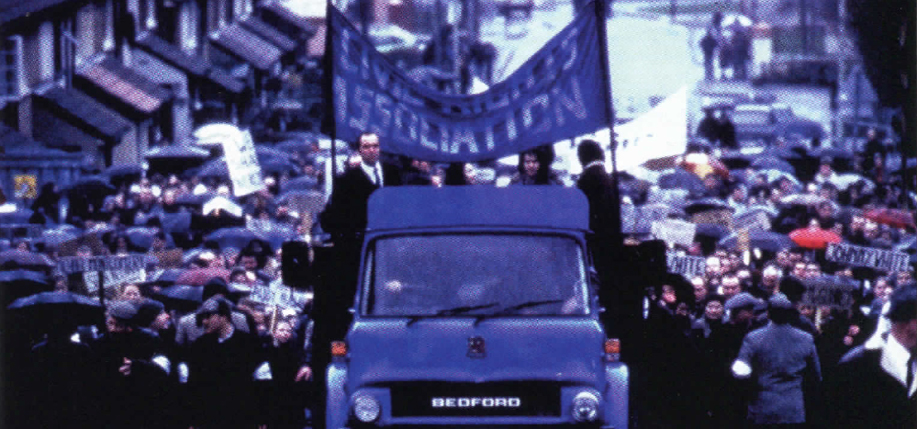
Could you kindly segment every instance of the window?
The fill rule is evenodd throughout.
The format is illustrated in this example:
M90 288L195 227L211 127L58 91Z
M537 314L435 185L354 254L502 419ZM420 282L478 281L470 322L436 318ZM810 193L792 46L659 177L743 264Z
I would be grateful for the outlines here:
M363 311L367 314L380 316L417 315L433 315L455 307L475 307L486 313L517 308L506 315L539 315L586 314L587 293L582 251L574 240L560 236L496 235L455 234L448 235L401 236L377 240L368 261L369 271L364 286L371 297Z
M198 29L200 25L200 10L196 2L186 2L181 5L180 18L180 26L179 33L180 39L179 43L182 49L187 52L194 52L198 46Z
M22 40L21 36L10 36L4 38L0 47L0 97L4 98L11 97L18 97L20 94L20 72L22 65Z

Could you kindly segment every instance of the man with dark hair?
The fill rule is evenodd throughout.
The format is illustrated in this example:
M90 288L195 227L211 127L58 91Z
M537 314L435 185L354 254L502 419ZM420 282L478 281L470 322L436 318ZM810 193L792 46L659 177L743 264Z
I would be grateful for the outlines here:
M885 316L890 323L890 330L880 336L879 341L869 342L852 350L842 358L826 391L830 393L831 427L852 428L917 428L917 384L914 380L917 351L917 284L898 286L889 298L889 308Z
M755 378L747 413L748 422L755 427L771 427L775 425L801 425L807 423L815 404L811 395L806 395L806 391L814 391L821 382L821 369L813 337L809 334L790 325L791 321L796 317L795 309L791 302L783 296L776 295L767 300L771 323L764 327L751 332L745 337L737 359L732 366L733 375L739 379Z
M578 180L576 185L586 196L589 202L590 228L596 239L610 237L617 233L620 220L616 218L617 194L612 178L606 171L604 163L605 155L599 144L592 140L585 140L580 143L577 153L579 161L582 165L583 171Z

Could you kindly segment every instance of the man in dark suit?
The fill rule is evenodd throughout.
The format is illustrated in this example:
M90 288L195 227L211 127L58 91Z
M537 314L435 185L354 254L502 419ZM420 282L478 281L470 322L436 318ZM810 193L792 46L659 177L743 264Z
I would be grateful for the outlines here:
M807 423L807 414L815 404L816 395L807 395L808 392L816 392L821 382L820 365L813 337L807 333L790 325L790 321L796 316L793 304L783 296L775 295L768 300L771 323L746 335L738 356L731 369L736 379L754 379L747 417L749 423L755 427L788 426L801 426Z
M328 204L320 217L321 227L332 236L333 248L322 271L317 273L314 286L313 311L314 326L313 339L313 366L317 388L324 389L325 369L330 359L330 341L343 339L350 322L351 316L348 310L353 304L356 291L361 246L367 223L367 206L370 195L381 187L401 185L400 171L394 166L383 164L380 160L380 141L378 135L371 133L362 133L357 141L361 162L359 166L349 169L334 180L334 189ZM319 429L323 423L324 402L319 401L314 408L314 422ZM320 390L320 400L324 392Z
M868 343L852 350L844 356L829 381L830 405L830 428L917 428L917 384L914 380L915 360L917 353L917 286L912 283L897 287L889 299L889 309L885 316L890 320L891 328L877 344Z

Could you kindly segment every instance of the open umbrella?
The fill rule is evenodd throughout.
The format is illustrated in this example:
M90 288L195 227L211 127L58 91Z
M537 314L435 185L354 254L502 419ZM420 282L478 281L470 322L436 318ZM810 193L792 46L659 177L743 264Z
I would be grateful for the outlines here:
M71 199L88 199L101 201L105 196L116 194L116 188L103 176L92 175L83 177L78 180L64 191Z
M739 152L732 152L734 153L725 154L719 158L722 163L730 170L743 169L749 167L755 158L752 156L747 154L743 154Z
M325 203L324 193L314 190L290 190L279 195L274 201L278 204L283 204L287 205L294 210L300 213L317 213L322 210Z
M801 228L790 232L789 237L792 241L801 247L811 249L825 249L829 243L839 243L843 241L839 235L832 231L810 226L811 227Z
M913 230L917 227L914 220L914 213L906 210L885 208L869 209L864 213L864 217L878 223L888 225L897 228L905 228Z
M38 272L23 270L0 271L0 295L3 299L3 304L5 305L18 298L41 292L53 290L53 286L49 281L47 276Z
M135 164L119 164L106 168L101 175L108 178L112 184L128 181L139 180L144 172L143 168L139 165Z
M209 193L197 194L187 193L177 197L175 201L178 205L184 206L195 209L202 209L203 204L217 196L219 194L213 193Z
M305 175L288 180L281 184L280 189L282 193L293 190L317 190L319 186L318 179L312 176Z
M838 207L834 202L827 198L816 194L793 194L782 197L779 201L782 205L794 205L814 207L826 202L831 204L836 208Z
M210 155L209 151L201 148L187 145L171 145L167 146L159 146L149 149L145 155L149 168L149 172L159 172L167 174L174 173L180 173L192 168L200 166Z
M238 249L242 249L250 242L253 240L263 238L247 228L241 227L231 227L217 230L205 237L205 240L216 242L221 248L232 247Z
M217 195L203 204L202 209L202 213L206 215L211 213L216 210L222 210L238 217L243 216L243 210L241 206L225 196L221 195Z
M70 225L65 224L58 227L42 231L40 239L46 246L56 247L63 243L74 240L80 237L82 234L80 230Z
M287 158L267 158L269 159L259 160L259 164L264 174L282 174L286 173L292 175L297 175L302 173L299 167L294 164Z
M864 193L872 193L875 188L875 184L871 180L866 178L859 174L853 173L846 173L835 175L828 179L831 184L835 185L838 189L843 191L848 189L852 185L861 182L865 185L863 189Z
M221 158L210 161L201 166L201 168L194 174L203 179L229 179L230 176L228 167L225 161Z
M188 312L196 310L202 302L203 292L204 287L182 284L178 284L162 288L159 292L152 294L153 298L161 302L168 308L177 310L181 312Z
M177 284L197 286L202 286L212 279L218 277L228 282L230 276L230 272L228 269L215 267L205 267L187 270L180 275L175 282Z
M749 232L749 247L753 249L755 248L774 253L778 252L783 249L794 247L794 242L786 235L771 231L753 230ZM738 247L738 235L733 233L722 238L718 243L719 248L727 250L736 250Z
M23 269L28 270L46 270L53 267L52 262L42 254L14 249L0 252L0 268L7 270Z
M660 188L665 189L684 189L695 195L699 195L704 193L706 189L702 179L696 175L688 171L681 169L677 169L673 172L660 176L657 183Z
M150 249L155 235L160 232L160 228L150 227L133 227L125 229L124 233L128 240L129 244L137 248L142 251L146 251Z
M150 279L147 283L162 286L170 286L176 283L179 277L187 270L183 269L175 268L172 268L163 270Z
M104 314L103 307L96 301L85 296L69 292L42 292L17 299L7 307L13 317L32 326L36 323L42 325L48 322L64 326L75 326L95 324L101 322Z
M730 206L723 200L716 198L704 198L688 203L684 208L684 210L687 215L694 215L692 214L713 210L727 210L734 211L734 208Z
M788 162L779 158L767 156L769 157L761 157L753 160L750 166L757 170L763 170L765 169L776 170L791 174L795 174L795 168Z

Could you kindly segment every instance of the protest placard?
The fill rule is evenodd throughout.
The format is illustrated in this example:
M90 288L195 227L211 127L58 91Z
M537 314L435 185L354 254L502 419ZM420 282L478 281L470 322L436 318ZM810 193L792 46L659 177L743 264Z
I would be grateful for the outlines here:
M739 229L744 228L749 231L760 230L767 231L771 230L771 222L767 215L762 211L755 211L751 212L745 213L734 217L733 222L734 228Z
M724 210L712 210L696 213L692 215L691 220L694 223L705 223L721 225L732 231L734 228L732 211L723 209Z
M902 252L854 245L842 243L830 243L826 250L826 259L833 262L837 262L853 266L866 267L892 272L903 271L907 269L909 258L909 254Z
M667 270L671 273L680 274L688 279L699 275L703 275L705 271L705 259L700 256L683 255L672 251L666 253Z
M146 255L136 254L130 255L99 256L93 257L65 257L60 259L58 263L58 268L62 273L67 274L79 272L101 271L105 272L112 271L132 271L143 270L146 266L148 259Z
M828 307L847 310L854 304L854 294L857 289L857 284L851 281L844 279L839 279L833 276L824 276L816 278L807 279L803 282L805 286L805 290L800 301L805 304L820 307Z
M692 223L676 219L667 219L653 222L651 230L654 236L670 244L676 244L690 247L693 244L697 225Z
M257 158L253 140L250 131L246 130L229 138L222 139L225 159L233 186L233 194L238 197L247 195L264 189L264 185L261 168Z

